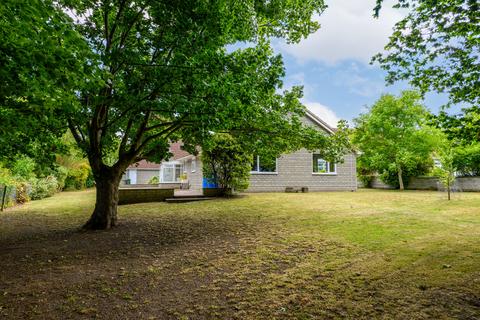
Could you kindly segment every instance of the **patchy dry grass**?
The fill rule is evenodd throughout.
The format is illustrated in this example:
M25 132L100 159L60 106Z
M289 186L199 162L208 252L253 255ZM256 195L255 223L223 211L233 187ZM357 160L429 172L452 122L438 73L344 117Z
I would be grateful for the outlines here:
M124 206L120 209L121 224L112 231L81 232L77 229L88 217L93 205L94 192L65 192L54 197L11 209L0 215L0 315L6 318L69 319L97 318L102 319L326 319L340 318L363 319L450 319L480 319L480 194L464 193L448 203L436 192L361 191L354 193L254 194L235 199L181 204L156 203Z

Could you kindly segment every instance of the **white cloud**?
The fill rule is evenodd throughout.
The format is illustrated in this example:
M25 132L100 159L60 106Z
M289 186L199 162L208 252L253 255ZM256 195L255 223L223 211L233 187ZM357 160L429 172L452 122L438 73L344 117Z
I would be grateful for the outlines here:
M349 93L352 93L364 97L377 97L383 92L385 87L384 82L383 76L378 78L374 77L366 77L354 62L349 67L340 70L335 73L334 82L335 86L343 87L347 88Z
M333 110L328 107L317 102L304 102L305 106L313 113L319 117L329 125L332 127L336 127L338 122L340 119L335 113Z
M321 23L321 28L316 32L298 44L289 45L282 43L277 47L280 51L285 52L297 58L301 62L312 61L320 61L329 64L334 64L340 61L351 59L366 63L368 63L373 55L382 51L392 32L392 26L403 17L403 11L391 8L393 1L389 0L385 2L378 19L373 18L373 8L375 4L374 0L367 1L351 0L327 0L328 8L317 20Z

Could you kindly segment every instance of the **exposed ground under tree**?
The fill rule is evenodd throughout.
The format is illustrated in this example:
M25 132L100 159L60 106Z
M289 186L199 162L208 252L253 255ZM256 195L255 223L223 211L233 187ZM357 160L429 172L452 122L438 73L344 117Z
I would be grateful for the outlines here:
M448 202L443 195L433 192L362 191L353 193L267 194L249 195L236 199L180 204L154 203L119 207L119 225L110 231L82 232L77 228L90 213L94 204L95 192L64 192L51 198L8 210L0 215L0 317L50 319L89 318L112 319L227 319L393 318L404 319L449 318L472 319L480 317L480 194L464 193Z

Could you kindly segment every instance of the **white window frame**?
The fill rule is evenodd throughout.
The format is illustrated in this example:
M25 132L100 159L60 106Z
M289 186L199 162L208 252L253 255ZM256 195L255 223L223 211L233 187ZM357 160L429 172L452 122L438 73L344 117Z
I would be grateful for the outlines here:
M256 158L256 168L252 168L251 174L260 175L274 175L278 174L278 158L275 159L275 171L270 172L260 171L259 170L260 160L260 156L257 155Z
M197 168L195 167L197 167L196 164L196 158L194 157L191 162L191 172L194 173L195 173Z
M312 175L337 175L337 164L335 163L333 163L334 167L334 171L330 172L330 166L332 163L321 158L320 158L316 161L321 160L325 161L326 165L326 171L328 172L312 172ZM317 154L318 156L318 153L312 153L312 169L313 167L314 155ZM318 164L317 165L318 167Z

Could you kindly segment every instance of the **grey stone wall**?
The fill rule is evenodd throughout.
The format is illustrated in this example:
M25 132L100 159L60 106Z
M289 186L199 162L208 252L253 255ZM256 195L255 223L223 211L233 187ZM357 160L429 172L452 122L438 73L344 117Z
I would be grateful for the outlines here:
M406 189L415 190L437 190L442 187L437 177L413 177L409 179Z
M416 190L443 190L444 186L439 182L438 178L434 177L415 177L410 179L407 189ZM453 188L459 191L469 191L476 192L480 191L480 177L457 177L454 183Z
M128 204L140 203L153 202L159 202L163 201L167 198L170 198L174 196L174 189L150 188L123 188L119 190L119 205Z
M456 179L456 183L458 183L458 186L461 191L480 191L480 177L461 177Z
M445 190L444 186L440 183L438 178L434 177L413 177L409 179L406 189L411 190ZM459 191L470 191L475 192L480 191L480 177L458 177L455 181L453 188ZM372 181L372 188L377 189L392 189L394 188L384 183L377 177Z
M252 173L250 179L250 187L245 191L250 192L284 192L286 187L293 187L295 188L308 187L310 191L325 191L344 190L353 191L357 190L356 165L356 158L354 154L349 154L344 157L344 162L337 164L337 174L314 174L312 165L313 159L312 153L304 149L293 153L282 155L277 162L277 173Z

